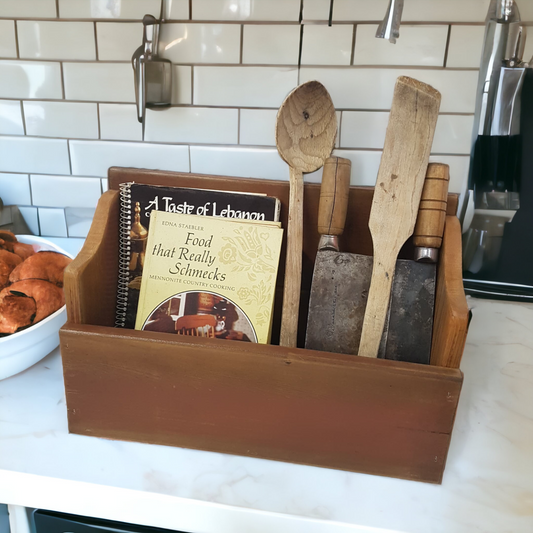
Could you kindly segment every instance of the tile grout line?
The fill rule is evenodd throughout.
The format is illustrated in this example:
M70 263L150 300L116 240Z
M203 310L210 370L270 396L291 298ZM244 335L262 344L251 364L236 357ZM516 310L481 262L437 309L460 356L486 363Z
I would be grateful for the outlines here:
M192 16L193 12L192 7L192 0L189 0L189 16L188 20L191 21L192 21Z
M17 59L20 59L19 41L18 32L18 25L17 21L13 20L14 26L14 33L16 49L16 53Z
M282 21L274 19L257 20L225 19L227 20L213 19L192 19L192 17L184 19L170 19L164 20L165 24L169 23L178 24L189 23L197 25L208 24L235 25L243 22L248 25L300 25L301 23L319 25L328 25L328 20L321 19L297 20L286 20ZM138 22L142 22L142 18L121 18L110 17L106 18L80 17L58 17L38 17L8 16L0 16L0 20L16 20L42 22L50 21L55 22L112 22L122 24ZM485 26L485 21L429 20L422 21L420 20L402 20L402 25L415 26L447 26L451 25L470 26ZM355 24L376 25L382 22L382 19L368 20L347 19L345 20L336 20L332 21L332 25L351 25ZM524 25L529 26L533 26L533 20L520 21Z
M94 22L94 37L95 51L96 61L99 61L98 38L97 40L97 24L98 23Z
M194 106L194 66L192 66L191 69L191 106Z
M241 121L241 110L242 109L238 108L238 114L237 133L237 145L240 145L240 139Z
M67 149L69 165L70 175L71 176L73 175L72 168L72 163L70 145L70 141L71 140L67 139Z
M451 35L452 24L448 27L447 38L445 47L445 51L443 63L443 67L446 68L448 59L449 50Z
M60 18L59 9L59 0L55 0L56 8L56 18L58 19Z
M28 135L27 134L27 130L26 121L23 103L23 100L20 100L21 114L22 122L23 126L24 136Z
M64 69L63 62L61 62L59 63L60 67L61 85L62 95L62 99L60 100L66 100L65 86L64 75Z
M242 65L243 63L243 59L244 39L244 24L241 24L240 27L240 47L239 64Z
M98 136L98 140L101 140L101 131L100 112L100 104L101 103L97 102L97 122Z
M389 64L368 64L346 65L316 64L306 64L299 67L304 68L308 68L330 70L361 70L365 69L370 70L396 70L405 69L425 71L468 72L478 72L480 67L454 67L446 68L436 65L431 66L427 65L421 65L407 64L403 65ZM260 68L273 69L298 68L299 64L249 63L243 63L242 65L237 62L231 63L172 63L173 66L208 68ZM7 63L15 61L34 63L60 63L98 65L114 64L115 65L130 65L132 61L126 60L97 60L63 59L51 59L41 58L37 59L29 58L0 58L1 61Z
M354 66L355 49L356 41L357 25L355 24L353 25L352 40L352 45L350 62L350 66Z

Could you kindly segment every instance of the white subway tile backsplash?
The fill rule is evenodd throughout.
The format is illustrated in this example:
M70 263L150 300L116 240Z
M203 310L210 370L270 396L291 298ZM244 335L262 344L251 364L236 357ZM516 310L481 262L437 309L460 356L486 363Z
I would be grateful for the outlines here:
M65 208L65 216L69 238L77 237L84 238L86 237L90 229L95 210L87 208Z
M288 180L289 176L288 166L279 155L277 149L269 149L234 147L211 147L191 146L191 172L197 173L269 179Z
M19 209L23 217L31 232L36 235L40 235L38 212L37 208L33 207L20 207Z
M14 174L0 173L0 198L4 205L31 205L31 195L28 175L24 174Z
M98 127L97 104L92 103L25 101L23 103L27 134L36 136L98 139Z
M30 180L33 201L33 205L45 207L60 207L95 208L101 193L101 184L100 179L95 178L55 176L31 175Z
M383 149L386 130L389 119L389 112L351 111L343 111L342 116L342 124L340 146L344 148Z
M402 16L402 20L407 22L411 21L460 22L484 22L488 11L490 0L409 0L405 2Z
M189 0L173 0L170 2L167 1L164 5L166 10L165 19L168 20L185 20L189 19Z
M65 98L75 100L114 102L135 102L133 70L130 63L63 63L65 90Z
M6 60L0 62L0 98L31 98L62 99L61 75L60 64L51 62L40 62L26 61Z
M438 119L432 149L433 153L463 154L470 155L472 134L474 119L473 115L440 115Z
M141 20L145 14L151 14L158 18L161 7L161 0L58 0L59 4L59 14L61 18L77 18L100 19L134 19Z
M61 174L70 174L69 159L67 144L67 140L24 137L12 137L4 136L0 138L0 171L11 172L34 173Z
M162 110L147 110L145 140L157 142L192 143L217 144L236 144L238 140L238 109L223 109L192 107L175 107Z
M194 0L192 6L192 11L191 18L194 20L235 20L258 21L298 21L300 6L300 0L249 0L238 2L234 0Z
M15 22L11 20L0 20L0 57L5 58L17 58L17 51L15 35ZM1 10L1 3L0 8Z
M24 21L18 21L17 26L20 57L29 59L96 60L94 29L93 23L88 22Z
M24 128L22 118L21 105L20 101L0 100L0 134L15 135L24 135Z
M298 73L296 68L260 67L243 67L194 67L194 95L193 104L198 105L213 105L243 107L269 107L278 108L290 91L298 85Z
M316 79L325 85L332 97L336 109L359 109L386 110L390 109L394 87L397 78L402 75L409 76L431 85L442 93L440 111L444 113L473 113L475 106L475 96L478 73L474 71L437 70L423 69L414 70L406 69L382 69L360 68L356 69L330 68L317 68L303 67L300 74L300 83Z
M333 9L333 21L381 21L384 17L390 0L334 0ZM329 4L331 0L322 0ZM402 20L406 20L404 17Z
M125 104L99 104L101 140L121 140L142 141L142 128L137 118L137 110L135 105Z
M172 72L172 89L171 104L192 104L192 66L187 66L173 65Z
M360 186L375 186L377 175L381 159L381 151L346 150L340 149L335 149L332 155L349 159L352 163L351 168L351 185ZM304 181L311 183L321 183L322 177L323 167L316 172L308 174L304 174Z
M452 25L446 66L450 68L479 68L481 61L481 56L485 31L485 26L474 26Z
M349 24L340 24L331 26L323 25L305 25L303 35L303 40L301 64L310 65L350 65L352 53L352 46L354 27Z
M371 24L361 24L357 26L354 60L354 65L401 65L424 66L443 66L448 32L448 25L422 25L410 26L401 24L401 36L394 45L385 39L376 39L375 35L378 26Z
M38 208L39 221L41 233L42 236L59 237L68 237L65 214L63 209L42 208Z
M298 65L298 60L300 37L300 25L244 25L243 34L243 64Z
M519 7L522 21L528 22L529 23L533 22L533 3L527 0L524 1L526 2L523 1L519 3Z
M304 22L309 20L318 21L325 21L329 20L330 8L331 4L331 0L305 0L303 4L303 11L302 18Z
M189 172L189 150L187 146L162 145L147 143L137 143L94 141L75 141L69 141L73 175L107 177L108 169L112 166L143 168Z
M275 139L275 127L277 114L277 110L242 109L240 113L240 144L245 145L255 145L276 146Z
M142 23L108 22L97 22L96 28L98 55L98 60L115 61L130 60L135 50L142 44L143 32L143 27Z
M162 26L160 41L160 55L176 63L238 63L240 54L240 25L228 24L185 24L169 23Z
M2 17L25 18L56 18L57 14L56 9L56 0L0 0L0 13Z

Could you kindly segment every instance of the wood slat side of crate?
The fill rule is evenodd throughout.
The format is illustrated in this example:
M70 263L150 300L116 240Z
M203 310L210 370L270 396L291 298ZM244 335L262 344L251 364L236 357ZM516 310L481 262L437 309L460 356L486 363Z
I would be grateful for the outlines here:
M466 341L469 319L469 311L464 290L462 278L462 243L461 226L458 218L447 216L446 222L437 278L435 301L436 301L431 355L431 365L453 368L459 368Z
M60 332L70 432L80 434L214 451L435 483L441 483L463 377L458 370L266 345L260 345L212 339L191 338L67 323Z

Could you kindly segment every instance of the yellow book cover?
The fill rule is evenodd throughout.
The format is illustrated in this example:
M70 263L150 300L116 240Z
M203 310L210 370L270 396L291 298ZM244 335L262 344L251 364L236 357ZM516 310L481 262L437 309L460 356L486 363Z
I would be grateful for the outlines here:
M152 211L136 321L135 329L239 340L261 343L269 343L276 281L283 231L278 222L262 223L237 219L228 219Z

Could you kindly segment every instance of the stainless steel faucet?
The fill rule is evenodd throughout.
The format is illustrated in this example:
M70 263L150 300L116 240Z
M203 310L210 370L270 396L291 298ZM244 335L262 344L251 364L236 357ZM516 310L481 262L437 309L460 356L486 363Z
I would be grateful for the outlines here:
M392 43L396 43L396 40L399 36L399 31L404 3L404 0L390 0L387 12L384 19L378 27L376 34L376 38L383 38L387 39Z

